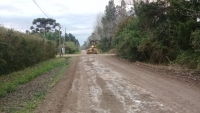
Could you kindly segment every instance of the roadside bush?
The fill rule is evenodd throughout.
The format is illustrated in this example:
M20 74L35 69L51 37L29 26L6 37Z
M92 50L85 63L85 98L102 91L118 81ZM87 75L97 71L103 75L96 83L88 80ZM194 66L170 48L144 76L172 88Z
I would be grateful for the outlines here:
M177 56L177 62L187 68L194 69L199 68L200 66L200 61L199 63L200 60L200 56L199 58L200 54L189 51L186 51L181 54Z
M76 52L77 51L78 51L77 47L75 46L74 42L68 41L66 42L65 43L65 53L71 54Z
M6 74L22 69L26 67L31 66L42 61L44 61L55 57L55 43L51 41L46 40L32 35L25 34L12 30L1 27L0 28L0 75L5 74Z
M138 47L142 39L140 35L141 34L137 28L137 21L139 20L132 18L134 17L129 17L120 23L114 37L114 42L116 50L117 48L118 54L119 56L125 59L127 59L131 61L142 60L144 60L142 53L143 52L138 51Z
M197 61L198 62L197 69L200 69L200 56Z
M199 39L200 35L200 30L197 30L193 32L191 36L190 40L192 40L192 45L196 52L200 52L200 37Z

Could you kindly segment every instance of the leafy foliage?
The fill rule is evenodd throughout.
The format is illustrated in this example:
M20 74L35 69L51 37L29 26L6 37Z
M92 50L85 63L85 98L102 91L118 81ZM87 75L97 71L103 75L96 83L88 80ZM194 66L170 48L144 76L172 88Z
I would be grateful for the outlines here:
M135 15L131 16L120 22L114 36L114 44L118 51L118 54L122 57L130 60L134 60L145 61L153 63L162 63L166 64L170 62L176 62L181 64L189 68L195 68L200 67L199 58L200 52L199 50L200 24L197 20L199 17L200 7L199 9L200 2L196 0L189 1L183 0L185 1L178 1L176 0L164 1L159 0L155 2L139 2L134 5L134 9Z
M78 52L78 49L76 45L74 45L76 44L70 41L66 41L68 42L65 42L65 53L67 53L71 54L76 52L77 50Z
M26 67L31 66L42 61L50 59L55 57L55 43L51 41L46 40L41 38L39 38L33 35L30 35L21 33L1 27L0 30L0 63L0 75L5 74L22 69Z
M126 9L126 4L124 0L122 0L121 5L122 6L115 6L114 0L109 0L108 3L108 5L106 5L104 13L101 18L102 19L98 19L100 17L97 17L97 25L96 26L93 32L89 38L88 36L88 40L91 39L95 40L99 40L100 43L98 43L98 49L102 50L104 52L108 51L109 49L113 48L113 38L114 34L117 29L117 25L120 21L124 19L125 16L127 16ZM100 39L98 38L99 36L100 38Z
M68 35L66 32L65 37L63 37L63 40L65 38L65 53L67 53L71 54L77 52L79 50L80 44L79 42L74 35L70 33Z
M193 32L190 39L192 41L192 45L196 52L200 52L200 30L197 30Z
M56 42L56 47L59 48L59 37L61 37L61 45L63 45L63 43L68 42L66 41L71 41L75 46L77 51L80 45L79 42L74 35L70 33L68 35L66 32L65 37L60 35L63 33L57 29L56 28L56 27L60 27L60 24L56 22L56 20L49 18L36 18L38 19L34 19L32 23L34 25L29 28L32 30L31 34L37 35L39 37ZM73 49L70 49L70 53L72 52L76 52L72 46ZM29 32L27 29L26 33L29 34ZM66 47L69 48L71 47ZM65 38L65 42L64 41Z
M52 31L56 30L54 29L59 26L59 23L56 23L56 20L49 18L36 18L38 19L34 19L32 23L34 26L31 26L30 28L32 31L32 33L44 33Z

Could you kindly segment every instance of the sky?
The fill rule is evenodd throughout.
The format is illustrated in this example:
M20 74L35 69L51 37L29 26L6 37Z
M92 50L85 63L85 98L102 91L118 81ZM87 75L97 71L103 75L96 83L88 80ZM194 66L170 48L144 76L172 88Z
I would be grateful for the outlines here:
M47 16L56 20L56 22L60 23L62 27L62 31L64 34L64 30L66 27L66 32L68 33L72 33L79 41L79 42L81 46L91 34L94 28L97 14L102 13L104 13L105 7L108 3L109 0L34 0L37 3L47 15ZM43 12L42 12L32 0L1 0L0 5L0 25L8 28L12 28L18 31L25 32L26 30L30 30L30 26L32 26L32 21L37 18L47 18ZM119 0L115 0L116 3L119 3Z

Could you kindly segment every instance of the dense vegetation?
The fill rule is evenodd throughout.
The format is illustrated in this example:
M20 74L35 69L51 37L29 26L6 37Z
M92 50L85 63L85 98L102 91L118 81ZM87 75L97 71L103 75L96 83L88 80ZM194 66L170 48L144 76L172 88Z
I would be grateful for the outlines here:
M63 32L64 36L62 36L62 31L59 31L60 28L61 30L61 25L54 20L55 19L49 18L37 18L32 21L33 26L30 27L31 31L28 31L27 29L26 33L31 34L37 35L48 40L55 41L56 43L56 47L59 48L59 36L60 38L60 47L63 47L63 45L66 50L65 52L68 53L74 53L78 51L80 46L79 42L73 34L69 33L64 33ZM66 43L64 44L62 43ZM68 43L70 44L67 44Z
M31 66L38 63L55 57L55 48L56 50L55 42L49 41L48 40L37 37L37 36L25 34L11 30L1 27L0 28L0 75L5 74L16 71L20 69L22 69L26 67Z
M70 33L68 35L66 32L65 36L61 36L61 41L60 46L63 47L63 41L64 43L65 53L68 54L72 54L78 51L79 51L79 46L80 46L79 42L76 38L75 36ZM49 32L45 33L45 37L43 34L43 33L36 34L39 36L45 39L53 41L57 44L56 45L57 49L59 46L59 31L57 30L54 32Z
M103 26L101 31L105 30L105 19L108 23L113 24L110 22L115 22L113 26L112 28L106 28L115 31L113 32L108 32L112 34L100 38L101 42L100 45L109 49L114 47L116 48L120 57L134 61L138 60L144 62L159 63L165 64L172 63L178 63L185 66L189 68L200 68L200 22L197 21L200 17L200 2L197 0L181 0L183 1L175 0L159 0L152 2L145 1L134 2L134 8L126 13L128 15L123 15L117 12L124 10L121 4L121 8L109 9L113 5L109 5L114 1L111 0L106 8L105 13L101 20ZM118 17L125 17L120 20L119 21ZM111 16L113 20L110 21ZM117 25L117 28L114 26Z
M55 22L57 21L56 20L49 18L38 18L33 20L31 28L31 31L27 30L26 31L26 35L25 33L21 33L12 29L7 29L3 27L0 27L0 75L7 74L12 72L17 71L26 67L32 66L42 61L44 61L55 57L56 53L60 52L58 48L64 47L66 49L66 53L74 53L78 51L79 46L79 42L70 32L69 34L65 33L65 36L61 36L62 32L60 31L59 30L60 24Z
M78 51L78 47L75 45L76 44L70 41L66 41L68 42L65 42L65 53L68 54L72 54Z
M3 27L0 27L0 75L5 74L7 74L33 65L38 63L55 57L56 53L60 52L58 48L64 47L66 49L66 53L74 53L78 51L79 46L79 42L70 32L69 34L65 33L65 36L61 36L62 32L57 29L60 27L60 23L56 23L56 20L49 18L38 18L33 20L31 28L31 31L27 30L26 29L26 34L15 31L12 29L7 29ZM59 42L59 38L60 36L60 40ZM60 46L59 44L60 41Z
M62 37L63 40L65 37L65 45L64 43L65 47L65 53L68 54L69 53L70 54L78 52L79 50L80 45L78 40L77 40L75 36L70 33L68 35L66 32L65 36Z

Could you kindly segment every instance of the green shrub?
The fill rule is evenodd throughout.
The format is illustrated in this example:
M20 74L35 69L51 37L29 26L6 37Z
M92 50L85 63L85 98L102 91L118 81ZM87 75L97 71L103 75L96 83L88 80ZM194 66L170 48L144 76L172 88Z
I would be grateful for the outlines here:
M190 16L188 12L191 6L197 13L200 9L197 6L198 2L192 2L184 1L180 2L172 0L173 1L164 1L160 0L155 2L139 2L134 5L134 16L130 16L125 19L118 24L118 27L113 38L114 43L119 55L123 58L131 60L136 60L148 62L155 64L167 64L172 62L176 62L188 68L200 68L200 26L200 22L196 22L198 17L192 16L194 12L190 12Z
M65 53L71 54L77 52L78 50L75 44L73 43L75 42L68 41L66 42L65 43L66 47L65 45Z
M200 52L200 37L199 39L200 35L200 30L197 30L193 32L191 36L192 44L192 45L195 50L195 51Z
M55 57L55 44L54 42L43 39L37 36L26 34L25 34L8 29L1 27L0 28L0 75L5 74L6 74L22 69L26 67L31 66L38 63Z
M200 66L200 61L199 63L200 59L200 56L199 58L200 54L189 51L186 51L182 53L183 54L178 55L176 62L177 60L177 62L185 67L193 69L195 69Z

